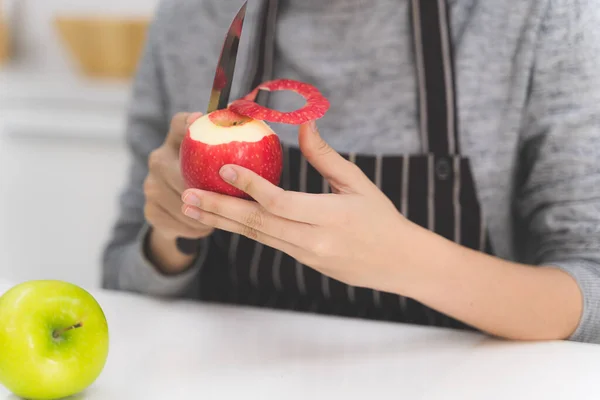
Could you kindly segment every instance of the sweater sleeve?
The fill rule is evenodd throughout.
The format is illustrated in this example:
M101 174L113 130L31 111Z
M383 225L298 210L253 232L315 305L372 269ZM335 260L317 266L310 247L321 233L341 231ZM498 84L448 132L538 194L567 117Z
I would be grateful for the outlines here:
M515 208L525 227L526 247L530 259L534 264L553 266L565 271L578 283L584 299L584 305L578 328L569 340L600 343L600 161L600 74L598 68L600 64L600 7L592 0L550 0L547 14L541 25L523 132L520 170L524 172L520 178Z
M125 135L130 157L130 164L124 188L121 193L119 200L118 216L112 230L111 236L104 249L102 263L102 286L108 289L123 290L162 296L185 297L194 297L199 270L206 257L208 239L204 240L194 265L179 275L164 275L153 265L145 255L145 242L149 229L144 218L144 202L143 183L148 171L147 162L149 154L164 142L170 123L168 107L168 95L165 89L159 61L160 43L161 7L156 16L149 29L146 45L133 85Z

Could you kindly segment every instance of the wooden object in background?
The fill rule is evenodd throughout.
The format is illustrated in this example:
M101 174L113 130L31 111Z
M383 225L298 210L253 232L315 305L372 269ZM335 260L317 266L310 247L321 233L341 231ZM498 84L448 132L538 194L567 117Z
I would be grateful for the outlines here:
M11 38L9 30L8 20L4 9L4 5L1 0L0 1L0 64L2 64L8 60L10 55L11 48L10 44Z
M10 54L10 39L8 27L8 24L4 21L0 19L0 65L8 61Z
M134 74L144 46L149 21L145 19L110 18L93 17L72 17L60 16L55 18L55 26L64 44L78 63L81 70L87 76L97 78L131 78Z

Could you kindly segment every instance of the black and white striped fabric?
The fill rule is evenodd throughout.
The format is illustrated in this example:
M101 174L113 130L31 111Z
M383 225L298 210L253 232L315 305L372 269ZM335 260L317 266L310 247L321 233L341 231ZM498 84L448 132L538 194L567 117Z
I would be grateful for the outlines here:
M459 154L458 129L454 80L453 62L448 13L445 0L412 0L412 20L416 59L416 73L419 89L420 130L422 134L423 154L399 156L371 156L350 153L342 155L357 165L393 202L399 211L410 220L449 239L470 248L492 253L481 214L469 160ZM469 327L413 300L399 295L350 286L329 278L312 269L301 264L287 255L242 236L218 231L214 236L210 257L200 279L202 296L206 299L258 306L372 319L469 329ZM329 192L328 184L295 147L284 146L284 171L281 185L288 190L315 193ZM250 88L270 78L273 60L273 35L277 11L277 0L267 0L263 12L263 27L258 45L256 64L250 82ZM267 102L265 96L258 101Z

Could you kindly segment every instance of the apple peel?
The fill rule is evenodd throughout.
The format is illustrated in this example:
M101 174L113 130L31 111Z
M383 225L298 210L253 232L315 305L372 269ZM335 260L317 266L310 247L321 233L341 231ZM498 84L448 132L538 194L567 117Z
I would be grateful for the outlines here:
M297 81L288 79L279 79L265 82L256 87L252 92L240 99L233 101L228 108L235 113L258 120L262 120L275 123L281 123L293 125L300 125L310 121L322 118L326 113L330 106L328 99L315 87L307 83ZM271 91L288 90L293 91L305 98L306 104L301 108L293 111L285 112L271 109L254 102L260 90Z
M251 198L248 194L223 180L219 173L223 165L234 164L248 169L275 185L279 184L283 167L283 153L281 143L277 135L266 122L271 122L298 125L323 117L330 107L330 103L315 87L305 83L286 79L280 79L262 83L247 95L229 104L227 108L214 111L195 120L189 127L180 147L180 170L186 186L190 188L194 188L242 198ZM259 105L255 100L260 90L272 91L283 90L292 90L305 98L306 104L300 109L289 112L282 112Z

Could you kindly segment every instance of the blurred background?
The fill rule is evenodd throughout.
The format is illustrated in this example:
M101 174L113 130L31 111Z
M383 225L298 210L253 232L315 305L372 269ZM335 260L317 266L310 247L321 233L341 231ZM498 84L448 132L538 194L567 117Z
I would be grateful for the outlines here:
M124 120L131 79L144 41L147 26L158 0L0 0L0 280L63 279L85 286L94 287L100 285L100 263L101 251L115 217L118 192L122 188L127 159L123 139Z

